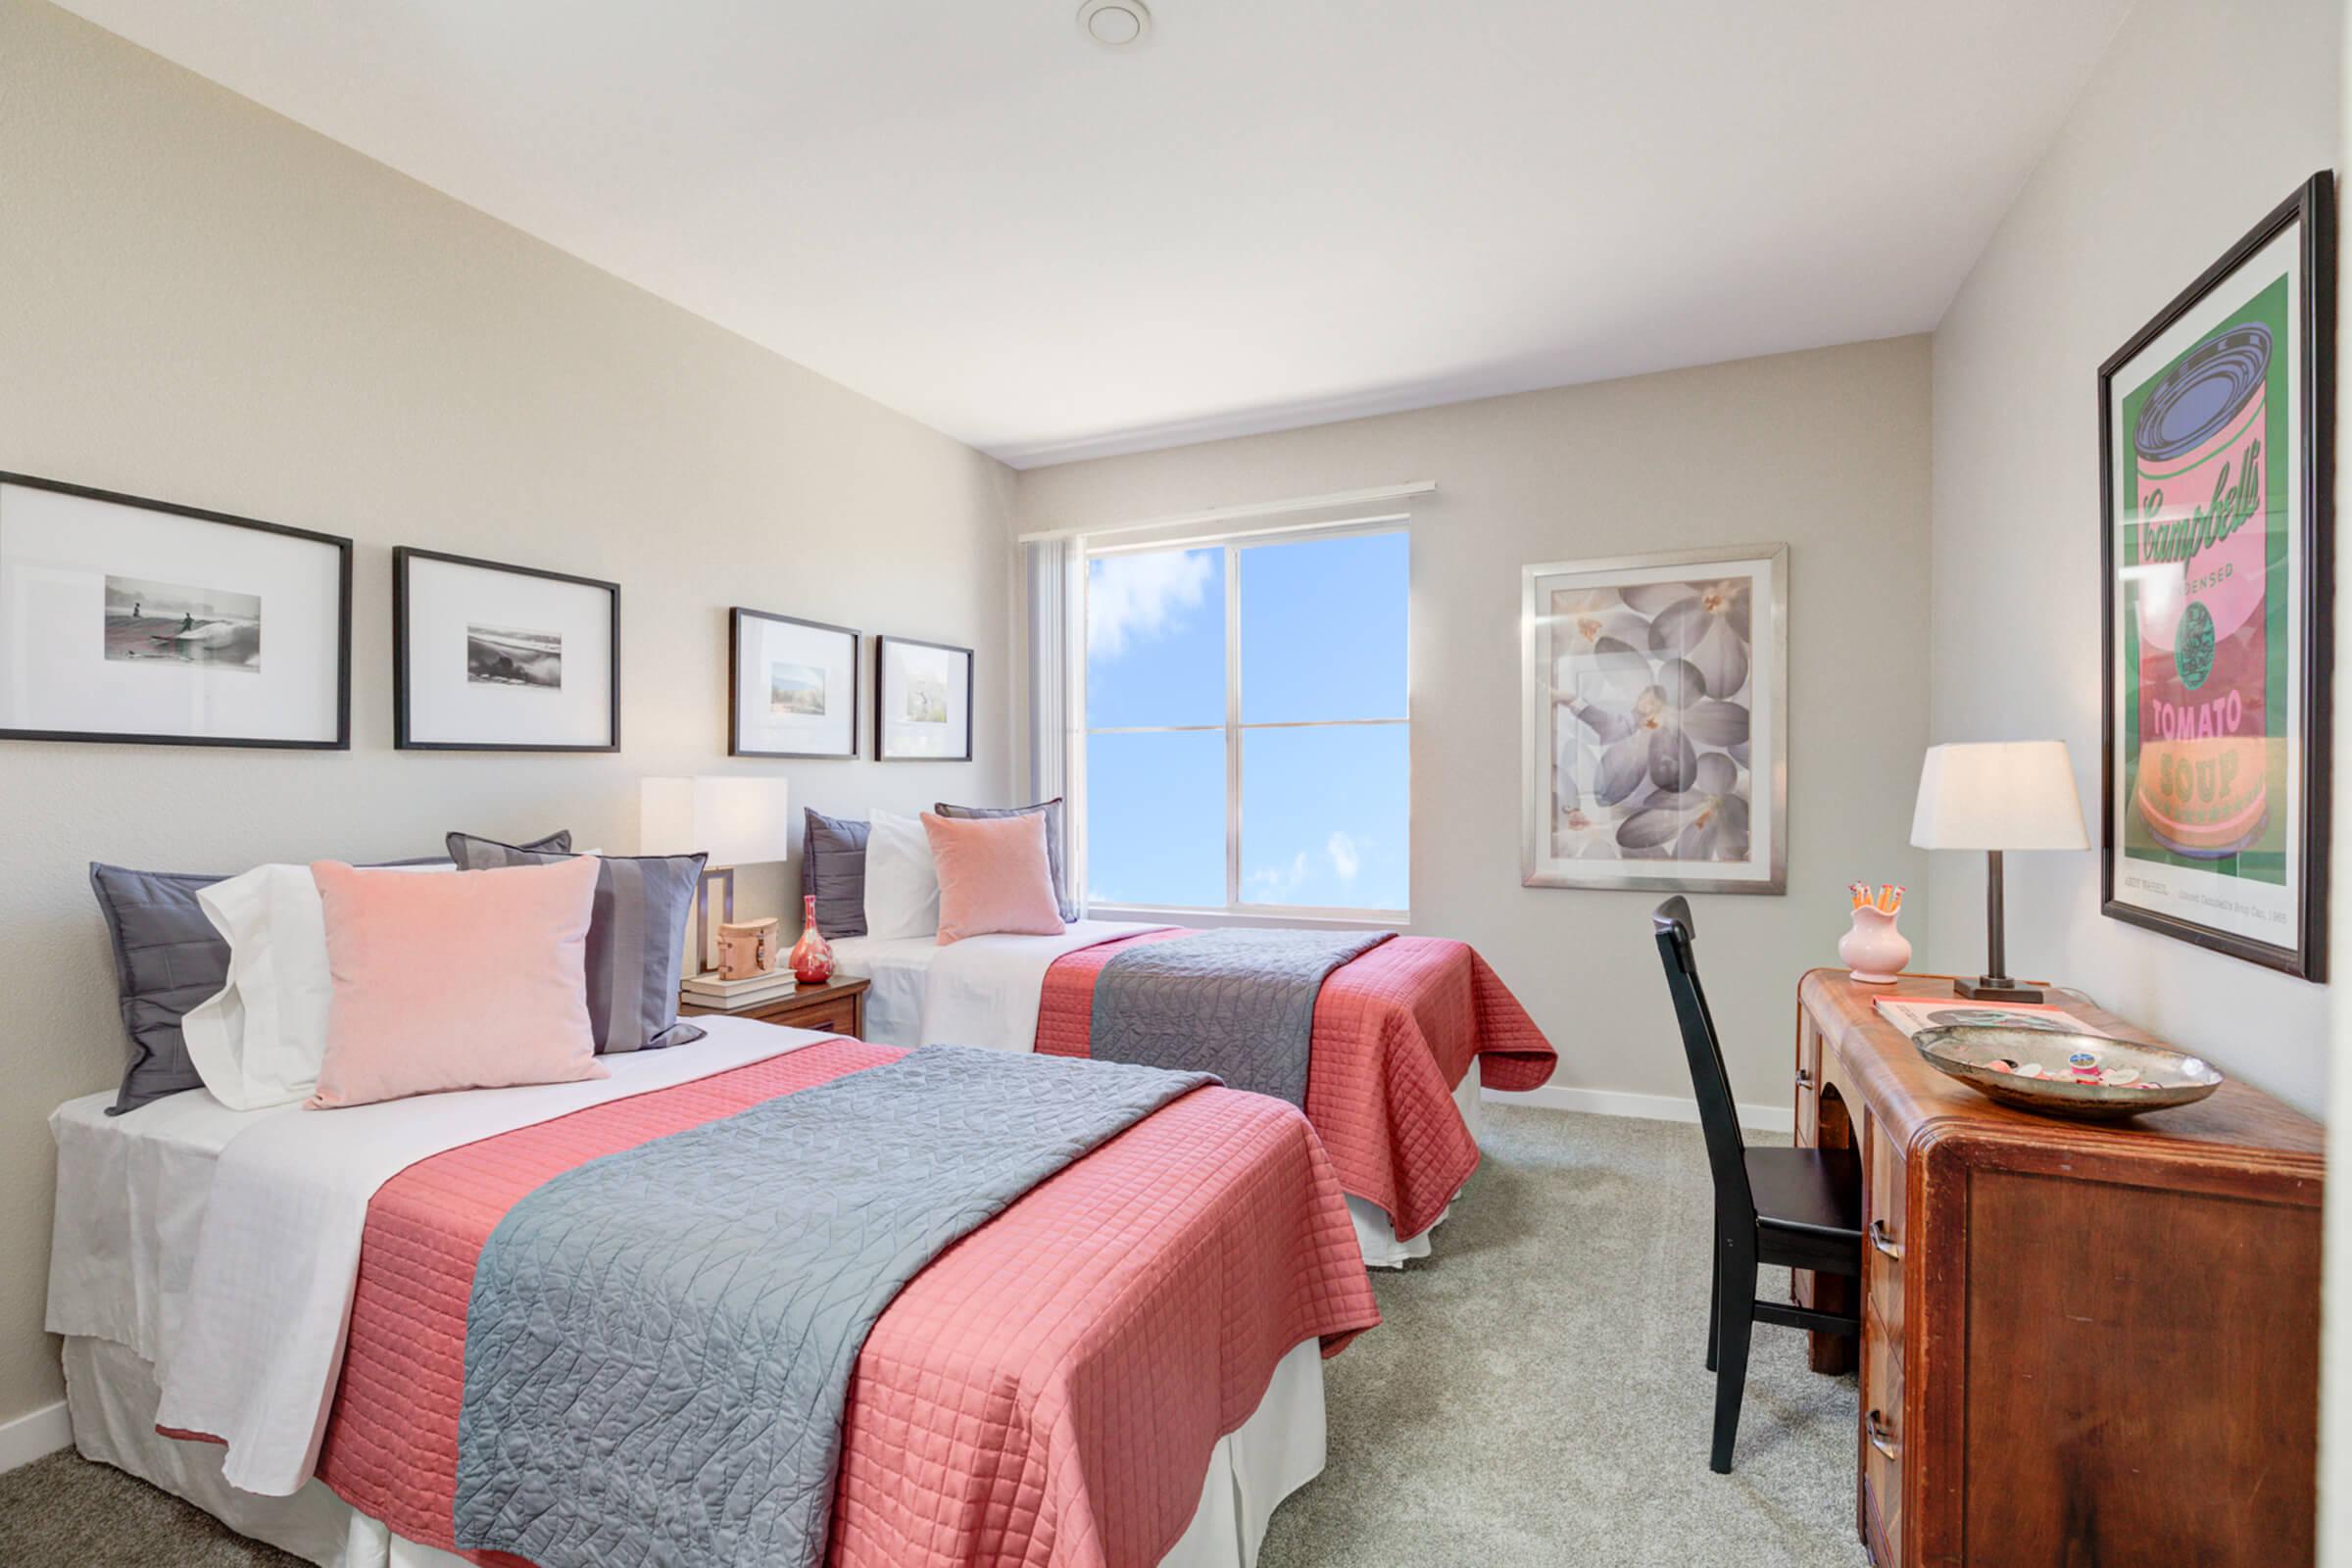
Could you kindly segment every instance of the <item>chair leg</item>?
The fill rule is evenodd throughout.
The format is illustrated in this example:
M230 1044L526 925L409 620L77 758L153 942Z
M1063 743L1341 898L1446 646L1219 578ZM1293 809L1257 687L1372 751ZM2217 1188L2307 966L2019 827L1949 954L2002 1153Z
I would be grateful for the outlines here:
M1718 1474L1731 1473L1750 1346L1757 1277L1756 1251L1752 1233L1746 1237L1735 1233L1718 1236L1718 1323L1716 1352L1717 1383L1711 1469Z
M1706 1371L1716 1371L1718 1357L1717 1341L1720 1333L1723 1250L1720 1239L1714 1250L1712 1265L1712 1277L1705 1361Z

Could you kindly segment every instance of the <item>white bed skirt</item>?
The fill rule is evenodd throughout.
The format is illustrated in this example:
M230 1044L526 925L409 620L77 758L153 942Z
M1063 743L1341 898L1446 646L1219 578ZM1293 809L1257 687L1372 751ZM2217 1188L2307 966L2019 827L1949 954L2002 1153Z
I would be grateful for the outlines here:
M130 1348L100 1339L73 1336L64 1340L63 1357L75 1448L86 1458L117 1467L193 1504L240 1533L325 1568L472 1568L464 1558L398 1537L383 1523L358 1512L314 1479L291 1496L271 1497L239 1491L221 1478L221 1449L211 1444L164 1439L153 1430L159 1396L151 1365ZM1215 1445L1192 1525L1161 1561L1160 1568L1253 1568L1273 1510L1285 1497L1321 1472L1327 1453L1320 1345L1312 1339L1295 1348L1279 1362L1261 1402L1244 1426Z
M1451 1203L1428 1227L1414 1237L1399 1240L1388 1213L1367 1200L1350 1195L1346 1200L1366 1266L1400 1269L1407 1260L1431 1255L1434 1231L1450 1215ZM1482 1131L1480 1069L1475 1059L1452 1096L1474 1142Z

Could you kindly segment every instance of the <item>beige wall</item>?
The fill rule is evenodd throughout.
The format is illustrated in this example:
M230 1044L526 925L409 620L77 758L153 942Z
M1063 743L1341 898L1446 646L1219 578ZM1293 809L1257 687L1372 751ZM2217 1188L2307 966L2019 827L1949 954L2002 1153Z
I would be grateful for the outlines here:
M1562 1054L1554 1086L1690 1098L1690 1087L1646 917L1656 894L1524 888L1519 883L1520 740L1519 568L1525 564L1772 539L1790 544L1789 895L1694 897L1702 971L1740 1101L1787 1105L1795 983L1804 967L1829 961L1847 921L1842 885L1859 876L1919 884L1925 858L1905 844L1925 726L1929 408L1927 340L1914 337L1666 373L1023 472L1017 497L1021 528L1075 527L1429 477L1440 490L1412 502L1412 929L1473 942L1527 1004Z
M2143 0L2121 29L2066 123L1935 333L1934 739L2064 738L2069 744L2095 838L2100 765L2099 558L2096 367L2312 172L2337 160L2341 14L2337 0L2266 0L2260 6ZM2304 1108L2318 1111L2326 1089L2328 1008L2325 989L2101 916L2096 855L2012 856L2008 875L2010 968L2057 976ZM1939 857L1933 885L1935 963L1971 971L1983 964L1982 858ZM2182 112L2187 106L2227 100L2227 113Z
M357 539L353 751L343 755L0 742L0 1423L60 1396L54 1347L40 1332L54 1159L42 1118L55 1102L114 1082L124 1054L103 929L83 877L88 858L164 868L229 871L269 858L426 854L452 826L514 835L568 824L584 843L632 849L638 776L730 769L789 776L798 806L910 808L945 794L997 799L1008 788L1008 469L51 8L0 1L0 466L340 533ZM397 754L390 749L389 547L406 542L608 577L624 585L624 752L612 758ZM730 763L724 756L724 609L736 603L979 648L978 758L972 764ZM746 903L772 911L782 879L746 877Z

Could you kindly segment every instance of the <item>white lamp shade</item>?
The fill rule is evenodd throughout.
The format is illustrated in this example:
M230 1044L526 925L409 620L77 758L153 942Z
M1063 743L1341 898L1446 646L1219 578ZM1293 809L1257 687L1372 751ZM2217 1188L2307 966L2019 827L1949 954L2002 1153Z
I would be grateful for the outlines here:
M1998 851L2082 850L2089 848L2068 751L2063 741L2037 741L1948 744L1931 747L1925 756L1910 842L1927 849Z
M730 776L699 776L690 778L647 778L641 781L641 854L654 856L707 853L710 868L785 861L789 856L789 819L786 782L782 779Z

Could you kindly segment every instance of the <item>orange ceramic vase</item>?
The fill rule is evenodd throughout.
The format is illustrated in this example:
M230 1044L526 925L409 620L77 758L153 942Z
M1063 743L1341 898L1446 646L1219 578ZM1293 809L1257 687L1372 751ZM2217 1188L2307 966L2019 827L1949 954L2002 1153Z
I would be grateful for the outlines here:
M805 896L805 918L804 931L788 956L788 963L797 981L803 984L823 984L831 978L834 966L833 951L818 927L814 911L814 897Z

